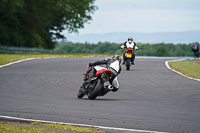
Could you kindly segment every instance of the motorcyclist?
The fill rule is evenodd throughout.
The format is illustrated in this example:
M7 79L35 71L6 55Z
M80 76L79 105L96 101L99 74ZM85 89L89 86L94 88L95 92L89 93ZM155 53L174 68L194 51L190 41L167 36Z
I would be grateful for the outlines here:
M199 56L199 48L197 44L198 43L193 43L191 46L191 50L193 51L195 56L198 58Z
M115 55L110 59L105 59L100 61L96 61L92 63L89 63L89 66L91 66L91 69L89 71L89 76L88 80L85 81L84 84L90 83L92 80L92 79L95 75L97 71L97 68L94 67L97 65L101 65L105 64L107 69L108 69L112 72L112 76L109 81L110 85L104 87L104 90L101 95L102 96L109 92L110 91L116 92L119 88L119 83L117 77L120 74L121 70L121 57L119 55Z
M127 48L130 50L132 50L132 55L131 64L134 65L135 56L134 49L136 50L140 49L136 46L136 43L134 42L132 37L130 37L129 36L128 41L125 42L121 47L121 49L126 48L126 49L123 54L123 63L121 64L125 64L125 53L127 52Z

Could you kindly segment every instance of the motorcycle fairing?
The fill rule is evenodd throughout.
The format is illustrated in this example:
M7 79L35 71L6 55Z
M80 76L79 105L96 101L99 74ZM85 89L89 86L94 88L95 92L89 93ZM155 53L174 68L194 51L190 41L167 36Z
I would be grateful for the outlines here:
M96 66L94 67L97 71L95 75L95 77L100 75L101 73L105 72L109 72L110 74L110 78L112 76L112 72L106 68L100 66Z
M126 58L132 58L132 54L128 54L130 53L126 54Z
M89 69L90 68L88 68L85 73L86 75L88 73Z
M126 58L132 58L132 51L130 50L128 50L126 54Z

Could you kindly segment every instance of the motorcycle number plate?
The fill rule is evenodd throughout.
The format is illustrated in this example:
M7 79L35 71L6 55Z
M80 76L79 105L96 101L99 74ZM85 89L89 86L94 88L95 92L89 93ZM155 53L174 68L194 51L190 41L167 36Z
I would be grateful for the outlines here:
M127 58L131 58L132 56L132 54L127 54L126 56Z

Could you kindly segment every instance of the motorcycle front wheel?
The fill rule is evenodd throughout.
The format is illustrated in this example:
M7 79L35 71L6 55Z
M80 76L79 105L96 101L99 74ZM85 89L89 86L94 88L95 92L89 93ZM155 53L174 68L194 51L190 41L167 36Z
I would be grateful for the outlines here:
M199 51L195 52L195 55L198 59L199 55L199 52L197 52Z
M126 61L126 70L130 70L130 58L127 58Z
M78 92L77 97L81 99L84 95L83 91L82 86L81 86Z
M102 89L104 86L104 84L102 80L100 79L98 79L98 82L92 91L89 91L88 96L88 98L92 100L96 99L96 97L100 94Z

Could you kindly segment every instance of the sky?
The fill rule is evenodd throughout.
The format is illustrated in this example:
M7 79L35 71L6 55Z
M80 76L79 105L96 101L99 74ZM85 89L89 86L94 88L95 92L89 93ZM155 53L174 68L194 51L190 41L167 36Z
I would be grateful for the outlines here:
M92 15L92 20L85 24L85 26L83 29L79 29L78 35L91 34L102 34L116 32L135 32L144 33L167 32L172 32L193 31L200 30L200 0L95 0L95 5L99 8Z

